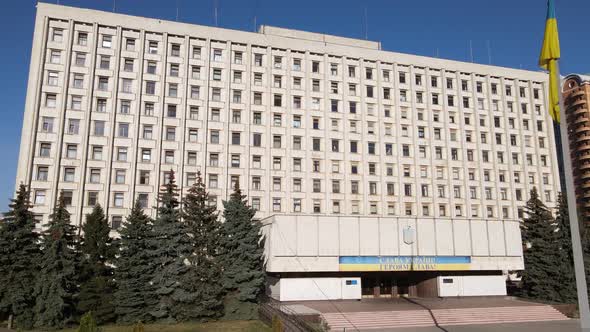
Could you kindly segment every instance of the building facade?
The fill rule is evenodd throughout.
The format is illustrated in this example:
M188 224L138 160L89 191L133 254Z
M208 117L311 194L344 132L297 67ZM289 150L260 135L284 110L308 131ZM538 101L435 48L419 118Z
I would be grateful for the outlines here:
M483 272L522 267L522 251L515 252L511 238L520 245L520 231L511 225L521 217L528 192L535 186L548 206L553 207L559 188L553 129L547 111L547 76L542 73L388 52L376 42L264 26L256 33L231 30L39 3L35 26L17 181L31 186L35 214L45 223L61 191L75 222L80 223L96 203L103 205L113 228L117 228L137 198L153 216L157 190L173 170L184 193L200 171L216 206L228 197L237 181L260 217L272 225L275 219L289 220L291 215L311 218L356 218L358 238L368 223L357 222L364 218L384 220L411 220L417 239L437 239L434 228L422 234L418 227L424 219L435 228L444 222L454 230L457 222L483 223L482 233L468 233L474 244L484 233L488 251L435 252L409 253L414 255L472 257L480 254L499 260L503 257L511 264L478 265ZM504 241L503 250L492 255L493 242ZM492 236L489 230L500 225L502 232ZM290 272L289 263L273 272ZM448 234L441 230L440 244ZM268 237L280 246L277 236Z
M578 210L583 216L586 224L590 224L590 109L588 106L590 103L590 77L582 75L571 74L565 77L563 80L562 92L567 124L568 125L571 157Z

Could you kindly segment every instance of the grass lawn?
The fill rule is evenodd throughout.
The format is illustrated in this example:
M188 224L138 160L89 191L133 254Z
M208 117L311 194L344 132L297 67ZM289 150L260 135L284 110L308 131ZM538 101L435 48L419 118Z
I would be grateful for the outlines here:
M162 324L154 324L144 325L145 332L223 332L227 331L262 332L269 332L272 330L260 321L254 320L249 321L224 321L205 323L186 323L170 325ZM105 326L101 328L101 332L132 332L132 326ZM77 329L69 329L67 330L63 330L60 332L75 332Z

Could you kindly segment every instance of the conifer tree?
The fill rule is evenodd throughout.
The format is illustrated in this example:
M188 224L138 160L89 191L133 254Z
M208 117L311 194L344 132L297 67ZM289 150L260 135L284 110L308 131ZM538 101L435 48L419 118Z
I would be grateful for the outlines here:
M217 253L219 245L219 234L221 224L218 219L217 208L209 202L209 195L202 180L201 173L197 172L196 182L189 188L188 192L183 201L183 216L184 220L190 228L193 237L194 255L192 260L197 264L201 260L205 260L213 258Z
M62 193L48 223L47 228L43 233L42 240L42 257L40 265L41 269L36 286L37 299L35 309L36 319L35 326L42 327L62 328L74 322L76 311L76 303L78 292L78 275L80 263L76 241L76 227L70 223L70 213L67 211Z
M553 301L559 301L560 298L558 281L560 277L559 247L555 243L555 228L553 216L544 204L540 200L536 188L533 188L530 193L530 198L526 204L526 216L521 224L521 230L524 248L523 249L525 269L519 273L522 278L521 296L540 300Z
M92 312L88 312L82 316L80 320L80 324L76 332L99 332L100 330L97 325L97 323L92 314Z
M556 233L555 231L556 241L559 248L559 261L561 265L560 269L561 271L559 282L559 292L561 302L568 303L576 303L577 299L573 256L569 215L567 201L565 194L560 193L558 197L556 210L557 210L555 221Z
M82 313L92 311L94 319L100 324L115 320L113 297L115 286L111 264L113 264L117 250L116 246L110 236L110 229L107 219L101 206L97 204L93 209L92 213L86 216L86 221L82 227L83 233L83 237L80 246L83 258L81 273L81 283L78 306L78 310Z
M155 318L149 313L155 311L157 297L152 281L154 270L154 264L150 255L152 250L153 240L153 226L151 220L143 211L140 202L136 201L129 215L119 231L120 235L119 255L116 260L115 278L117 282L117 288L115 294L117 321L123 323L150 322Z
M170 171L169 181L161 187L158 198L158 214L154 224L154 239L152 249L152 259L155 265L154 280L158 301L156 308L152 313L157 319L173 322L190 318L188 314L189 307L193 305L195 297L185 281L189 267L189 260L192 255L192 247L189 228L181 219L181 212L179 208L178 190L173 171Z
M237 183L229 200L224 202L223 222L221 227L220 248L220 259L223 269L223 285L227 293L226 303L226 315L246 319L256 317L256 304L264 287L265 275L263 263L263 243L260 232L261 228L260 222L254 219L255 211L248 204Z
M35 281L39 273L39 265L41 252L39 246L39 235L35 231L35 221L34 216L30 209L31 205L29 200L30 194L26 186L21 184L14 199L12 199L9 206L10 210L0 222L0 312L13 317L17 328L31 329L34 318L35 295L34 290Z
M200 172L198 172L196 181L183 199L183 218L189 227L192 236L193 254L191 258L191 269L187 275L187 283L195 296L195 302L188 314L195 318L215 318L221 316L223 305L223 288L221 284L221 267L216 258L219 244L219 230L220 224L215 206L209 203L209 196L203 183Z

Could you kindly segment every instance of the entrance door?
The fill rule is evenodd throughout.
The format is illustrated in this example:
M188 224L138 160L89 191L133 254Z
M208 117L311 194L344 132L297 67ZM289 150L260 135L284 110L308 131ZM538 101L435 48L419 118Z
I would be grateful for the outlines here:
M375 277L371 276L363 276L361 280L362 292L362 296L365 297L374 297L374 288L376 285L376 281Z
M383 276L385 277L380 277L379 289L380 287L380 297L391 297L392 295L392 278Z
M409 294L409 282L407 277L404 277L397 279L397 295L400 296L408 296Z

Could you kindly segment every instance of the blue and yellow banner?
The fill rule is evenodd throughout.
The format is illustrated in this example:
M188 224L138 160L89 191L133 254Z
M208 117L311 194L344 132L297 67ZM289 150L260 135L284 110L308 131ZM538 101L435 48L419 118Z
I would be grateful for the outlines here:
M560 82L559 72L557 62L560 57L560 49L557 22L555 12L554 0L548 0L547 5L547 10L546 23L543 43L539 59L539 66L544 69L549 71L549 112L554 121L558 123L560 122L560 108L559 104Z
M470 270L471 257L467 256L339 256L339 271L433 271L447 271Z

